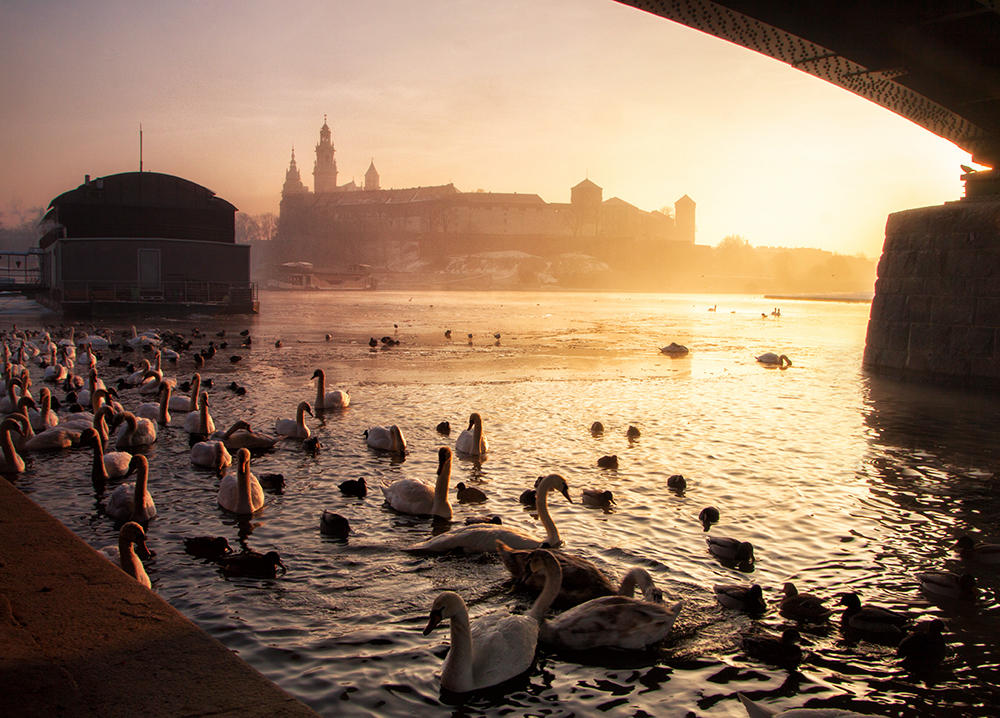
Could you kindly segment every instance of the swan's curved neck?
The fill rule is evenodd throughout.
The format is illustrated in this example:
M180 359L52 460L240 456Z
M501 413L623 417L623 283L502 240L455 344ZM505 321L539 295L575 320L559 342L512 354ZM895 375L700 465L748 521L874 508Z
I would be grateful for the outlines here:
M448 492L451 470L451 460L447 459L439 468L434 493L434 498L432 508L432 514L450 519L452 515L452 512L448 498Z
M94 455L92 471L92 482L97 483L106 483L109 478L103 458L103 443L101 438L98 434L95 441Z
M320 405L324 404L326 387L325 382L325 375L321 370L317 377L317 389L316 404Z
M190 400L192 405L196 407L200 391L201 379L200 374L196 374L192 377Z
M561 588L562 574L560 564L553 558L545 560L544 567L545 580L543 588L530 609L526 614L540 623L544 620L544 616L558 596Z
M473 443L477 454L482 453L482 443L483 429L481 420L477 418L474 422L473 427Z
M296 422L300 430L305 427L305 421L304 417L305 413L305 408L300 405L297 410L296 418Z
M202 401L200 405L199 424L199 432L202 434L208 434L208 426L209 410L207 402Z
M550 547L555 548L561 545L562 542L555 524L550 516L547 505L548 496L550 489L539 486L536 492L536 509L540 520L546 531L546 544Z
M237 472L237 513L252 513L252 505L251 488L249 478L249 467L246 462L240 461Z
M140 521L144 514L144 501L147 488L148 476L148 468L144 466L140 466L137 470L137 475L135 485L133 511L132 518L129 520Z
M18 464L18 459L20 458L15 449L9 428L4 428L2 434L2 449L6 466L11 469L15 468Z
M445 669L449 674L448 684L455 686L460 692L464 686L466 690L473 686L473 650L471 638L470 625L467 609L463 608L450 618L450 646Z
M161 385L161 393L158 418L158 423L162 426L167 426L169 423L171 418L168 409L171 393L170 384L164 381Z

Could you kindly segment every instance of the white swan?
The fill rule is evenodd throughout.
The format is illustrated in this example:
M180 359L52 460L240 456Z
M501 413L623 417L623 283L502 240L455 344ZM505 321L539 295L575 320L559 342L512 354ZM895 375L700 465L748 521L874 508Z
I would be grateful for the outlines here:
M224 432L218 430L209 437L213 440L222 440L229 451L234 452L242 448L253 450L271 450L280 438L253 431L249 423L243 420L238 420L228 429Z
M142 523L156 517L156 508L152 498L147 488L148 482L148 461L144 455L137 454L132 457L126 477L134 472L136 476L135 482L123 483L114 489L105 507L105 513L114 519L120 521L134 521Z
M464 693L494 686L522 674L530 668L534 660L541 622L558 590L558 564L553 561L549 567L551 578L526 615L512 615L505 611L483 616L470 624L467 606L457 593L446 591L438 595L433 604L424 635L428 635L443 619L450 619L450 647L441 671L441 689L457 693Z
M198 404L198 410L190 412L185 416L183 427L185 431L191 434L197 434L206 436L215 431L215 425L209 411L209 402L207 392L202 391L199 395Z
M755 358L757 362L764 364L777 366L780 368L786 368L792 366L792 363L788 356L784 354L779 355L773 352L767 352Z
M643 568L632 568L623 580L619 595L599 597L573 607L543 624L540 638L542 642L562 650L581 651L599 648L610 648L629 651L645 650L665 639L673 625L682 606L680 601L667 605L649 600L660 597L648 573ZM532 569L534 570L536 557L548 556L547 560L556 561L550 553L542 549L532 553ZM638 600L630 596L635 585L641 586L647 600Z
M348 406L350 402L350 397L348 392L340 390L326 392L325 373L322 369L316 369L312 377L314 379L318 379L317 386L317 393L314 405L315 409L331 409L344 408Z
M140 419L130 412L125 412L119 419L125 424L119 428L116 437L116 449L121 449L151 445L157 441L156 425L148 419Z
M172 381L165 380L160 382L159 397L159 402L148 402L141 404L134 413L139 418L144 418L157 423L161 426L169 426L173 420L169 412L169 406L172 389Z
M131 453L116 451L104 453L104 443L97 430L93 427L82 430L80 442L82 446L91 446L95 449L91 475L92 482L96 484L104 484L110 479L116 479L124 477L127 473L132 457Z
M59 424L59 417L51 408L51 392L47 387L43 387L40 392L40 408L36 410L30 410L28 414L33 430L37 432L44 431Z
M398 512L415 515L432 515L448 520L452 519L452 509L448 499L448 491L452 462L452 451L447 447L441 447L438 452L437 480L433 491L427 484L415 479L400 479L389 485L382 485L381 489L388 505Z
M475 412L470 415L468 428L462 432L457 439L455 448L458 453L473 456L480 456L488 452L488 441L483 433L482 420L480 414Z
M237 454L236 461L237 472L235 476L230 472L221 480L217 500L219 505L224 509L231 512L244 515L253 513L263 507L265 501L263 490L259 482L250 469L250 453L248 449L240 449Z
M125 378L125 383L130 386L138 386L146 377L146 373L152 368L148 359L143 358L138 369Z
M298 404L295 419L280 419L276 421L275 430L277 434L294 438L305 439L310 437L311 433L309 428L305 423L304 414L309 413L312 417L313 413L308 402L303 401Z
M163 379L163 375L162 371L155 369L151 369L145 372L143 379L138 388L140 393L146 395L153 395L159 393L160 384Z
M191 463L197 466L213 469L221 474L232 462L232 458L224 443L220 440L209 440L195 443L191 448L190 457Z
M23 451L27 452L63 449L78 445L80 440L81 432L63 427L57 426L35 434L32 429L25 409L24 413L19 412L10 415L10 418L19 422L23 438L18 448Z
M392 425L388 427L378 426L371 427L364 432L367 446L376 449L396 453L405 453L406 449L406 441L401 431L397 425Z
M24 461L20 456L14 446L13 441L11 436L11 432L16 432L21 435L21 429L16 420L9 418L0 423L0 448L2 448L3 458L3 463L0 467L0 472L7 473L19 473L24 471L25 467Z
M747 712L749 718L884 718L876 714L865 714L838 708L819 708L815 709L803 708L793 708L785 710L773 709L753 701L741 693L738 693L739 698Z
M152 555L145 542L145 533L141 525L130 520L121 527L119 534L119 554L121 568L130 576L147 588L151 588L151 581L142 563L140 558L149 559Z
M197 410L197 403L201 385L201 377L199 373L195 373L190 382L190 396L185 396L176 394L171 397L169 403L169 409L180 412L189 412Z
M454 550L461 550L472 553L479 552L484 553L497 551L497 540L515 549L532 549L542 547L558 547L562 543L555 525L550 516L547 505L547 496L550 491L557 490L564 495L566 499L572 503L567 484L564 478L557 474L550 474L536 482L536 507L539 518L546 530L545 540L530 536L502 525L490 524L473 524L440 534L432 538L409 547L405 550L417 552L446 552Z

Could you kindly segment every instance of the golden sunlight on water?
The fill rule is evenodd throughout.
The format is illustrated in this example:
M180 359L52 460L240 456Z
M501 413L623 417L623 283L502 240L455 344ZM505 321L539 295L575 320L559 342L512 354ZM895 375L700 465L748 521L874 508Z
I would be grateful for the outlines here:
M387 510L377 488L363 498L346 497L336 488L342 480L365 477L370 488L405 476L433 483L439 445L451 446L473 410L482 415L491 450L481 463L456 457L451 485L462 481L487 493L486 504L454 504L456 525L473 515L500 513L505 524L539 536L543 529L517 498L540 475L559 472L569 483L573 504L555 493L549 505L567 551L592 559L617 580L633 565L646 568L667 596L685 603L665 647L653 655L588 665L543 650L525 680L502 693L472 697L462 710L469 714L742 716L737 691L787 705L835 706L899 716L985 715L998 679L997 580L994 568L963 564L951 547L962 532L983 538L1000 533L1000 508L993 489L1000 404L993 398L880 382L859 371L869 306L725 296L544 293L264 293L259 318L156 320L158 329L206 334L195 345L231 341L201 372L211 380L212 413L221 428L242 417L264 432L315 395L314 369L324 368L329 387L350 390L350 408L306 418L323 447L313 455L292 441L254 459L254 473L283 473L287 484L249 521L239 521L216 506L217 478L190 465L186 433L167 428L149 451L150 488L161 514L149 526L149 544L158 554L147 566L154 590L269 677L325 715L451 714L437 690L447 630L421 635L434 596L446 588L462 594L474 617L505 607L523 611L531 599L511 591L507 573L495 558L414 556L401 549L432 536L431 522ZM839 611L838 594L854 590L866 601L903 612L913 621L942 617L952 650L943 667L929 676L911 676L888 647L841 634L837 613L827 624L802 631L805 659L792 671L746 655L740 636L787 626L775 607L788 580ZM114 524L102 513L89 479L87 451L35 456L15 483L94 546L115 544ZM224 577L214 565L185 554L183 537L208 534L280 554L289 571L273 580ZM915 575L922 570L970 570L981 583L977 601L932 603L920 591ZM749 571L725 566L709 554L698 512L707 505L719 507L720 519L706 534L752 542L757 562ZM759 582L770 609L757 620L718 606L713 584ZM399 424L410 447L404 460L365 447L365 428ZM348 517L353 532L345 543L321 536L317 524L324 508ZM616 504L608 512L582 504L581 491L612 490ZM791 368L765 367L753 358L767 351L788 354ZM166 373L184 381L195 369L185 356ZM658 351L675 341L691 351L676 358ZM686 491L671 491L666 482L674 474L686 476ZM251 329L253 347L235 348L242 328ZM597 458L614 453L618 469L599 469ZM244 397L225 388L233 381L248 388ZM103 367L101 373L114 381L124 370ZM450 437L434 429L444 419L452 425ZM139 401L130 389L121 391L125 405ZM603 422L604 435L591 435L593 421ZM630 425L642 432L635 441L625 438Z

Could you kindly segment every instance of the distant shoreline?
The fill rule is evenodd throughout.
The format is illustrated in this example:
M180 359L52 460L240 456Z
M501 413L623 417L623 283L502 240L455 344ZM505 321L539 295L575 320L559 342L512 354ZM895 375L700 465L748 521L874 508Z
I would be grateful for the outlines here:
M763 298L771 300L787 300L841 302L852 303L870 303L873 299L873 295L857 293L847 293L843 294L835 293L833 294L765 294Z

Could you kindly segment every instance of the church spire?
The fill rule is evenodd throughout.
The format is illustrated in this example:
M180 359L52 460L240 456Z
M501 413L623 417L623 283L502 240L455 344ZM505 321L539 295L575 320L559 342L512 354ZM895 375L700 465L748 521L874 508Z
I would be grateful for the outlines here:
M364 189L368 191L380 190L379 181L379 174L376 169L372 158L370 165L365 174L364 185Z
M337 169L334 157L335 150L332 140L332 134L327 122L327 117L324 113L324 123L320 130L320 141L316 146L316 159L314 167L314 190L316 194L337 191Z
M286 176L282 191L282 198L294 194L302 194L307 192L307 190L301 181L301 176L296 164L294 147L292 147L290 164L286 172Z

